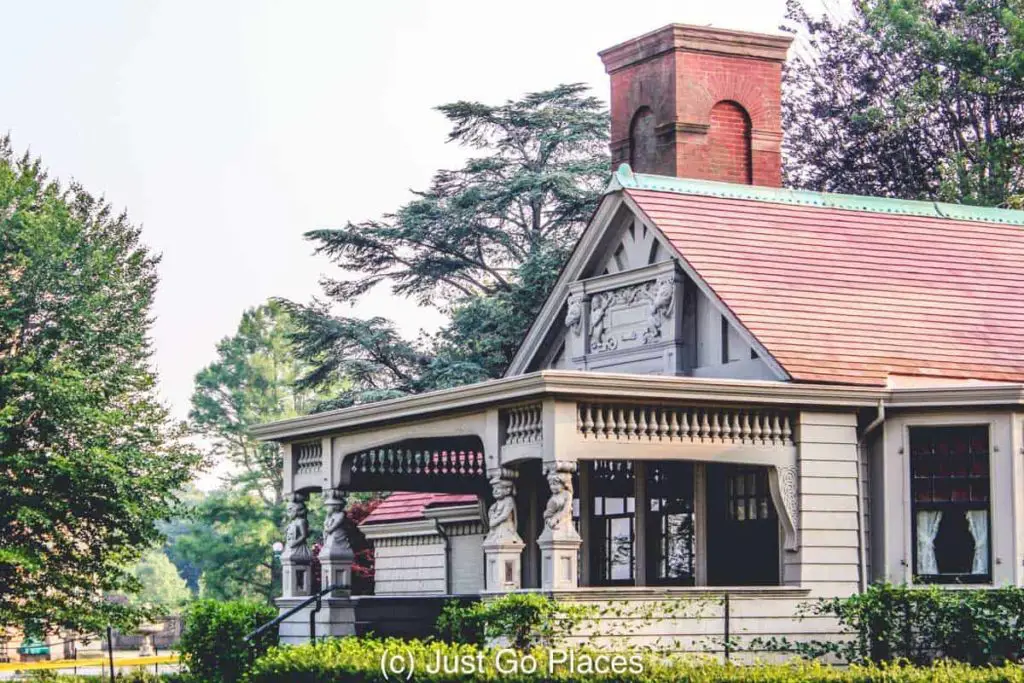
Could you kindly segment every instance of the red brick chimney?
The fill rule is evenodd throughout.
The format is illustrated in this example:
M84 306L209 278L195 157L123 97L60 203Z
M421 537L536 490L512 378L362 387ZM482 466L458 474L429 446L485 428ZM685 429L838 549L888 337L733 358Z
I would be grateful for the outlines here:
M780 187L781 183L781 70L792 38L788 37L674 24L600 52L600 56L611 79L611 147L613 168L628 162L636 172Z

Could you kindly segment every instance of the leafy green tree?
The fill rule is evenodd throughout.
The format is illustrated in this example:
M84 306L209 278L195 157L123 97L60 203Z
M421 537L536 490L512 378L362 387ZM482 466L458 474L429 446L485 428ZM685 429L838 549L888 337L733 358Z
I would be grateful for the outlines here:
M314 367L299 383L305 387L346 379L351 384L323 407L340 406L476 381L502 374L529 324L543 302L595 205L610 172L607 154L608 116L600 102L578 83L536 93L497 106L462 101L438 107L453 125L448 139L477 152L461 169L439 171L426 191L418 192L412 201L382 218L308 233L309 238L345 272L345 278L324 283L328 301L309 305L287 304L300 326L295 338L297 353ZM331 302L345 304L381 283L389 283L395 293L448 313L451 323L434 337L404 340L391 321L379 316L368 320L331 316Z
M132 573L142 586L141 591L130 599L133 604L156 607L172 612L178 612L192 596L192 594L185 581L179 574L175 566L162 549L150 549L133 568Z
M820 190L903 198L940 200L973 204L1019 206L1024 189L1024 168L1019 161L1024 153L1024 4L1019 0L856 0L848 13L827 13L819 18L804 9L801 0L788 0L789 28L799 35L785 75L784 110L786 177L790 185Z
M154 522L169 517L175 509L175 492L189 479L201 458L179 442L155 393L148 334L158 259L140 244L138 228L76 184L64 186L48 178L38 160L14 155L8 138L0 139L0 483L0 627L33 621L45 628L66 627L86 631L129 617L131 608L103 601L103 593L135 593L140 586L129 570L144 550L161 540Z
M189 417L195 432L209 438L213 446L211 457L226 459L232 466L229 484L257 493L267 505L281 507L282 469L280 450L276 444L256 442L249 434L250 427L264 422L292 417L308 412L320 397L311 389L296 389L296 381L310 369L295 358L290 345L290 335L296 331L291 317L280 303L272 301L244 312L235 334L222 340L217 347L217 359L197 373Z
M202 596L220 599L249 598L270 599L278 593L272 544L280 540L285 511L282 496L282 464L279 446L255 441L248 433L253 425L303 414L324 396L311 389L296 389L296 380L310 369L292 354L289 336L296 331L291 317L281 304L272 301L244 312L235 333L218 343L216 359L196 374L190 419L194 432L210 440L210 459L228 462L228 471L222 488L193 500L189 515L176 523L174 543L167 551L178 566L199 571ZM311 507L312 514L322 514L322 507ZM328 382L322 391L332 390Z
M273 543L280 540L282 511L278 506L269 505L256 493L229 488L210 492L192 511L186 532L177 537L172 551L175 555L195 566L200 572L200 596L222 600L241 598L259 598L269 600L278 593L275 581L279 580L274 571Z

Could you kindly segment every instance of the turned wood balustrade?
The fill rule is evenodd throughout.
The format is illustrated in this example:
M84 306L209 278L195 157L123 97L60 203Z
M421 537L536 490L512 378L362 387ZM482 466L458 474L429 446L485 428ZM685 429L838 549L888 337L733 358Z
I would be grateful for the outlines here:
M662 441L684 443L710 443L773 446L793 446L792 420L789 414L772 410L749 410L718 408L703 408L579 403L577 407L577 432L585 438L609 441Z

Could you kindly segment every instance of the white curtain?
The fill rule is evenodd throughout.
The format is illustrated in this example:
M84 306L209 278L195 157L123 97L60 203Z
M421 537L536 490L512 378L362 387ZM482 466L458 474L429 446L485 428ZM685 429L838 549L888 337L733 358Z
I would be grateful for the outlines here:
M938 569L935 551L934 542L938 532L943 512L932 510L918 510L917 515L917 575L933 575L938 574Z
M989 573L988 544L988 512L984 510L972 510L965 512L970 532L974 540L974 554L972 566L972 574L980 575Z

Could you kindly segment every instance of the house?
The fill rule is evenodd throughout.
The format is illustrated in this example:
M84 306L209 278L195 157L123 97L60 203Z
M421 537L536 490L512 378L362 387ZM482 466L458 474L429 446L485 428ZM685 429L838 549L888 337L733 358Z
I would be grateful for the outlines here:
M346 585L351 558L340 524L346 491L380 490L476 497L488 506L487 518L473 518L473 505L421 506L414 518L365 526L383 564L409 538L432 538L430 554L448 553L442 577L424 547L404 554L409 580L397 595L355 598L336 590L318 614L322 634L352 633L360 607L378 599L415 601L479 584L482 596L535 589L565 600L638 606L629 639L685 648L731 628L734 636L841 637L829 619L795 620L796 606L812 598L853 595L873 581L994 586L1024 584L1024 212L782 189L780 75L791 38L673 24L600 53L610 77L614 178L504 379L287 420L259 427L255 434L283 446L285 490L291 500L281 609L292 607L321 586ZM320 492L329 508L320 577L311 576L304 501ZM657 615L645 606L689 600L696 608ZM299 613L284 638L305 639L308 614ZM448 519L466 529L442 544ZM477 572L477 584L459 572L463 564Z

